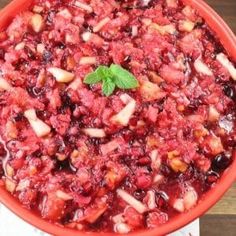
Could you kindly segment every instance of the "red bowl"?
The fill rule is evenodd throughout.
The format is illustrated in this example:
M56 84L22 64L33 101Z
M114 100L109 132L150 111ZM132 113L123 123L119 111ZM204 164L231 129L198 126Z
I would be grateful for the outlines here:
M183 213L174 218L170 219L170 221L163 225L155 229L149 230L142 230L131 233L128 235L137 236L152 236L165 235L174 231L184 226L202 215L219 200L222 196L230 187L236 179L236 151L234 154L234 160L232 164L224 173L216 186L206 193L203 198L199 201L198 205L189 212ZM71 229L66 228L52 224L44 220L30 211L22 207L22 205L6 191L4 187L0 187L0 201L13 212L24 220L38 228L53 235L62 236L66 235L69 236L83 236L85 233ZM205 19L209 26L213 29L223 45L232 59L236 60L236 37L227 25L218 14L203 1L201 0L184 0L185 3L198 10L199 14ZM25 9L33 2L29 0L14 0L1 11L0 20L0 30L5 28L16 14ZM86 233L87 236L99 236L101 233L94 233ZM112 233L102 233L103 236L113 236L118 234Z

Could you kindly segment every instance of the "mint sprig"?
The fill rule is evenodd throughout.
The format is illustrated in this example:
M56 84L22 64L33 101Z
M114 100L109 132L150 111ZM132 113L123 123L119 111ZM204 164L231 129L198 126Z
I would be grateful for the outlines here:
M103 93L107 96L110 96L114 91L116 87L120 88L121 89L131 89L135 88L139 86L138 81L130 72L120 66L120 65L113 64L109 67L105 66L100 66L93 72L89 74L85 77L84 83L91 85L91 84L95 84L99 82L102 82L102 89Z

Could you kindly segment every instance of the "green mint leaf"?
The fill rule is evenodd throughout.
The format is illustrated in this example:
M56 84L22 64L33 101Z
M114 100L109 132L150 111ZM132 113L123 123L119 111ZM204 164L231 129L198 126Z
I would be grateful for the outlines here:
M107 96L109 96L114 92L115 88L115 84L112 80L111 78L105 78L107 79L103 79L103 83L102 88L103 93Z
M101 81L103 79L95 72L93 72L89 74L85 77L84 83L89 84L95 84Z
M114 84L115 82L116 86L122 89L130 89L138 87L138 81L131 73L120 66L120 65L113 64L110 66L110 70L112 74L113 80L114 78Z
M100 66L96 69L95 73L96 72L98 76L99 77L102 79L111 78L111 74L110 69L106 66Z

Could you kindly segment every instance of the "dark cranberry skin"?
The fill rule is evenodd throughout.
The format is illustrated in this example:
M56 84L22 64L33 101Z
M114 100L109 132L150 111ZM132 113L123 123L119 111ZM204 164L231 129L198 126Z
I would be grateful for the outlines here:
M221 153L217 155L214 159L212 163L212 169L215 171L222 171L226 169L231 163L232 159L231 161L231 155L225 154L226 153Z
M0 60L4 60L5 53L4 49L0 48Z
M0 158L5 156L6 155L6 151L3 144L1 142L0 145Z
M137 189L136 192L135 190L133 195L137 200L141 200L145 197L146 193L145 191L141 189Z
M236 100L236 91L234 87L230 85L226 84L225 84L223 88L223 91L225 95L234 100Z

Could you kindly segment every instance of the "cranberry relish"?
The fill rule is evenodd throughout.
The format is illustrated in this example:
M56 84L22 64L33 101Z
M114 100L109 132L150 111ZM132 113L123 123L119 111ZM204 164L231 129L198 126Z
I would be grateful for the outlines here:
M45 1L35 0L31 9L16 16L6 31L0 33L0 101L1 166L0 170L2 184L26 207L36 212L49 221L81 230L92 231L112 231L123 233L142 228L153 228L168 221L168 219L195 206L204 193L216 184L222 173L231 163L236 142L235 119L236 85L236 71L217 38L201 17L190 7L177 0L140 1L90 0L68 1L59 0ZM103 95L100 82L89 86L83 83L85 77L100 65L108 65L113 64L120 65L134 75L139 82L138 89L123 90L117 89L109 98Z

